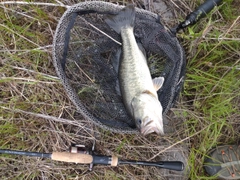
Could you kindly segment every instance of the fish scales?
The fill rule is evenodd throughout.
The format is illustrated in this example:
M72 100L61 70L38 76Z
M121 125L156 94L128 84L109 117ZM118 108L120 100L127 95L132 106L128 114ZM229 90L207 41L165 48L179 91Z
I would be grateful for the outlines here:
M141 93L145 91L148 91L154 94L157 99L157 94L152 84L152 80L146 59L137 44L133 33L133 28L125 28L121 30L122 41L123 45L123 58L121 59L119 72L120 82L121 93L125 96L124 100L125 106L128 106L128 112L131 108L131 102L132 100L136 95Z
M141 134L146 135L150 133L155 132L158 134L163 134L162 107L158 99L157 92L156 92L162 85L164 81L164 77L159 77L152 80L150 72L148 67L146 58L143 52L144 51L142 46L136 42L133 29L134 29L135 13L134 6L130 5L121 10L118 15L109 16L105 21L108 25L118 33L121 34L122 42L122 54L119 67L119 81L121 93L125 107L130 116L134 119L135 123Z

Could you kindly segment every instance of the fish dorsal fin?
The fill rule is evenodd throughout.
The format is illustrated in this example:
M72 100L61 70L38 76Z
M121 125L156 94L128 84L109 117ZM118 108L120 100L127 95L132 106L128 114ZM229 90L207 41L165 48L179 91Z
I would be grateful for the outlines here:
M158 91L162 86L164 82L164 77L157 77L153 79L153 85L156 91Z

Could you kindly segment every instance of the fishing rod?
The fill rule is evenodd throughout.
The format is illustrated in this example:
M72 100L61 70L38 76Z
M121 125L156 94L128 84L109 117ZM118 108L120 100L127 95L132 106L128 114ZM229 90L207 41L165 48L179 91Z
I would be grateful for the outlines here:
M185 21L182 22L175 27L170 30L175 34L181 29L183 29L190 25L192 25L194 24L200 19L207 15L214 7L219 5L222 1L223 0L206 0L204 3L199 6L196 10L192 12L186 17Z
M91 171L93 167L93 165L99 164L104 165L117 166L122 164L139 165L149 166L153 166L166 169L178 171L183 171L184 169L184 164L180 161L164 161L154 162L140 161L126 160L122 160L118 159L118 157L114 156L93 155L93 151L86 150L85 146L83 145L79 145L77 146L71 146L69 150L69 152L63 152L43 153L35 152L21 151L4 149L0 149L0 153L3 154L10 154L15 155L28 156L44 158L49 158L53 160L58 161L73 163L85 164L89 164L90 166L89 170Z

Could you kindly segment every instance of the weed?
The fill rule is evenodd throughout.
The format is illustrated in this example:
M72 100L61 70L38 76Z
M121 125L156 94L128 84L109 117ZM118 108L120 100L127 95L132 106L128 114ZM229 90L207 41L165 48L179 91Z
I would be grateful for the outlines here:
M239 27L238 22L234 21L236 17L235 14L236 10L227 2L225 7L223 4L219 12L224 12L224 16L222 20L217 22L212 22L208 25L212 27L205 36L203 30L196 34L192 28L198 28L198 24L194 27L190 28L190 35L196 40L192 40L197 44L191 47L195 54L190 54L190 55L187 67L187 76L185 84L183 96L188 99L185 103L190 111L187 118L186 122L189 129L187 130L190 135L203 128L206 127L198 136L191 140L192 147L190 152L189 161L190 167L195 170L190 172L190 179L214 179L217 177L207 177L203 169L203 164L208 151L218 145L225 144L237 143L236 139L232 138L237 132L234 126L236 119L231 115L238 114L239 110L239 103L236 105L234 100L239 99L240 94L239 87L240 86L239 79L240 72L237 68L239 61L239 56L237 52L239 48L239 41L234 39L239 35L235 30ZM233 16L225 16L231 12ZM228 23L223 26L223 22L228 22ZM206 29L211 27L206 27Z

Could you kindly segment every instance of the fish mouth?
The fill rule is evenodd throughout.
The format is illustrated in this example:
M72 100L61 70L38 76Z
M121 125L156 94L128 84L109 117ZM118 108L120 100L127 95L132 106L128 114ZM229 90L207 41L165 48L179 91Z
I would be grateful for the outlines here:
M140 131L143 136L147 136L145 135L155 132L159 135L163 135L164 134L163 127L161 125L157 125L153 120L151 120L147 122L141 126L141 130Z

